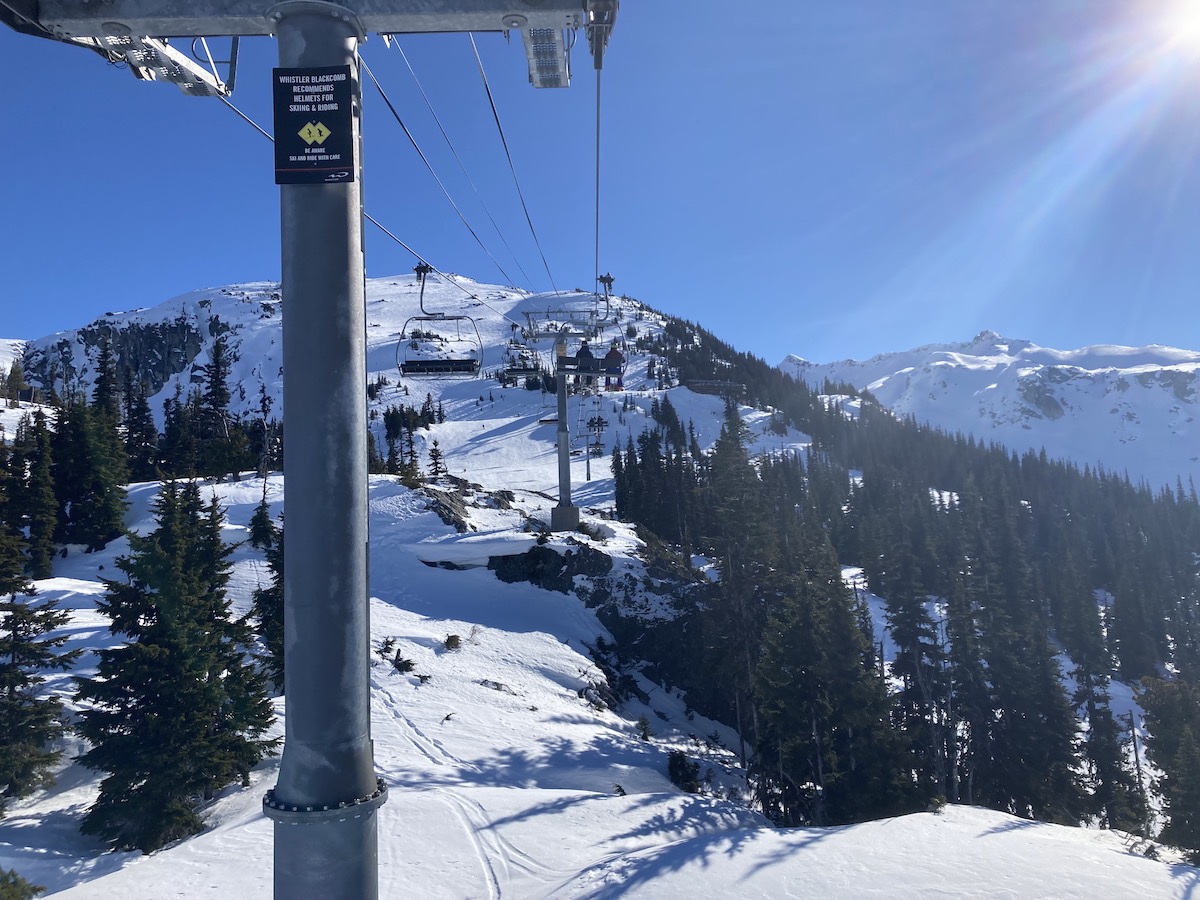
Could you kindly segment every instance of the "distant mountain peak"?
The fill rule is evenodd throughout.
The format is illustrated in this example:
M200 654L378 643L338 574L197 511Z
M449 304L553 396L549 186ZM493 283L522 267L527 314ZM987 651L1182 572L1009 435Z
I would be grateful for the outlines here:
M1200 353L1155 345L1144 347L1101 345L1060 351L984 329L968 343L927 345L907 351L883 353L866 360L815 364L790 354L779 368L818 388L828 380L869 390L886 408L951 433L970 434L986 442L996 441L1018 452L1045 450L1051 456L1130 475L1154 485L1173 486L1178 478L1200 480L1200 463L1194 446L1200 430Z

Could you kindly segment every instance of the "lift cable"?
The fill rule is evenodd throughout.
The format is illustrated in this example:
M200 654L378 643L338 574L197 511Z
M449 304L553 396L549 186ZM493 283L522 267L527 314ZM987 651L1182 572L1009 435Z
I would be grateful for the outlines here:
M225 96L218 98L229 108L246 122L254 128L261 134L274 144L274 137L260 126L236 106Z
M400 45L398 36L392 35L391 42L401 56L410 72L417 87L455 160L471 188L484 210L497 234L525 279L525 284L532 284L532 279L524 269L516 253L509 244L495 218L467 170L453 143L443 126L410 61Z
M527 222L552 287L556 295L560 293L555 283L543 250L534 227L531 216L522 191L517 174L486 74L473 34L469 34L471 43L500 137Z
M415 250L364 210L363 217L374 225L420 262L431 267L433 272L445 281L465 293L469 299L473 300L486 307L506 321L519 327L524 327L524 323L499 310L457 282L453 276L441 271ZM221 97L224 104L267 139L274 144L274 137L225 97Z
M391 112L450 204L472 236L496 266L509 285L515 282L492 253L488 249L455 202L407 127L384 90L365 61L359 59L362 67L376 87L388 108Z
M601 178L601 79L602 69L597 67L595 71L596 75L596 137L595 158L596 162L595 181L595 279L594 283L598 288L599 282L600 226Z

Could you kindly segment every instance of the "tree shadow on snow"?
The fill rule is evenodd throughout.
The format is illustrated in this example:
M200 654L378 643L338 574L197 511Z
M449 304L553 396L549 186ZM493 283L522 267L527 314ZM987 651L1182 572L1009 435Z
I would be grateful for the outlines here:
M605 883L587 894L595 900L623 897L639 887L651 885L667 874L684 870L697 865L702 871L719 859L732 859L751 847L758 832L752 828L714 834L702 835L639 851L605 861L582 871L576 881L580 884L595 884L595 876L601 874Z
M1182 890L1180 897L1184 900L1193 900L1200 889L1200 869L1190 865L1177 863L1171 865L1172 878L1177 879L1180 883Z
M1044 827L1046 823L1034 820L1015 818L1012 820L996 825L981 833L976 837L981 838L1023 829L1039 827Z

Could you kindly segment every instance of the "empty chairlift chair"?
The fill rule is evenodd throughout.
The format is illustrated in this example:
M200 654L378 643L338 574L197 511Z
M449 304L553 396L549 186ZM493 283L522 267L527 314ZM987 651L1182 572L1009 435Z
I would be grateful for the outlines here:
M433 268L421 262L415 269L420 285L420 302L421 314L410 317L403 326L397 348L397 366L403 376L461 375L478 376L482 368L483 344L475 319L465 314L450 314L425 309L423 299L426 278Z

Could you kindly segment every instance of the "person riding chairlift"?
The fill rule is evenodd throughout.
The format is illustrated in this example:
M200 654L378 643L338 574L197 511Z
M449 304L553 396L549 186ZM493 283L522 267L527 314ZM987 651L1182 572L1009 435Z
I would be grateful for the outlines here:
M590 387L594 382L595 359L586 339L582 342L577 354L577 384L584 383Z
M605 374L605 387L606 391L623 390L623 381L622 370L625 359L614 341L601 363Z

